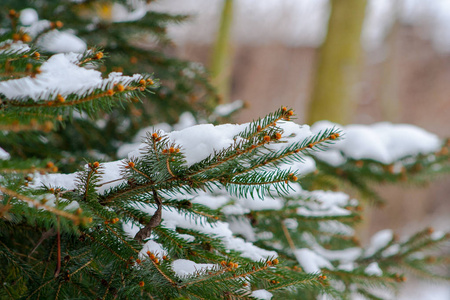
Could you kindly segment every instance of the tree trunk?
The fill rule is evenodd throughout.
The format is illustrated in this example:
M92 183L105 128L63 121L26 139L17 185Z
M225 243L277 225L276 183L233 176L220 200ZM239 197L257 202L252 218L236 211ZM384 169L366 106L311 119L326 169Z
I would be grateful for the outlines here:
M230 97L230 81L232 66L232 54L230 42L232 21L233 17L233 0L224 0L224 2L220 24L216 39L212 56L211 67L212 83L216 88L221 100L220 102L228 102ZM210 103L215 105L218 103Z
M308 123L313 123L319 120L325 119L342 124L348 124L351 120L356 108L357 87L360 71L361 50L360 39L363 22L365 16L366 0L331 0L331 14L329 20L327 37L319 52L318 64L308 116Z

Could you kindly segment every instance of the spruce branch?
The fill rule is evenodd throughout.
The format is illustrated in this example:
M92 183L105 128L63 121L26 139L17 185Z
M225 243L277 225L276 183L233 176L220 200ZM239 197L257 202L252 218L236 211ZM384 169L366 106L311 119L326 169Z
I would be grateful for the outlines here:
M38 201L28 197L6 188L2 186L0 186L0 190L1 192L10 196L29 203L33 205L37 208L43 208L48 211L57 215L71 220L76 224L86 224L92 221L90 220L92 219L85 217L81 217L75 214L72 214L68 212L49 206Z

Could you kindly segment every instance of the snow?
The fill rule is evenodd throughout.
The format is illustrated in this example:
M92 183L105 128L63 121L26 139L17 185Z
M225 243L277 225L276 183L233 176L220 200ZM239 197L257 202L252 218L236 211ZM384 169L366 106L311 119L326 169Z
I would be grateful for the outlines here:
M67 190L73 190L77 188L77 177L79 176L79 172L68 174L53 173L47 174L42 174L35 172L33 176L33 180L29 184L29 188L35 189L40 187L44 185L54 187L61 187ZM120 174L122 166L126 164L122 161L114 161L116 162L101 163L99 169L100 180L99 181L97 191L100 194L102 194L110 188L120 184L124 183L125 181ZM89 169L88 165L85 165L84 168ZM114 182L108 183L110 181Z
M329 261L312 250L307 248L302 248L294 250L294 254L297 260L302 267L305 272L310 273L319 273L321 272L320 268L324 268L333 269L332 265Z
M364 254L365 257L369 257L376 253L378 250L384 247L392 240L394 235L392 230L390 229L386 229L378 232L372 236L369 247L366 250Z
M37 11L31 8L27 8L20 11L20 15L19 20L21 24L27 26L32 24L38 21L39 19Z
M29 183L28 187L31 189L36 189L41 187L44 185L48 187L61 187L67 190L72 190L76 189L77 179L78 173L64 174L55 173L47 174L41 174L38 172L33 173L33 180Z
M139 254L139 258L143 259L148 257L147 251L149 251L153 254L160 259L164 258L162 257L168 254L166 250L164 249L162 245L152 240L148 240L144 245Z
M234 250L240 252L242 257L248 258L254 261L259 261L278 257L278 254L274 251L269 251L258 247L249 242L244 241L242 238L236 238L231 236L223 237L224 244L227 249Z
M75 32L69 31L60 31L55 29L51 29L52 23L47 20L39 20L38 13L32 7L21 10L19 20L22 25L24 25L21 30L27 33L33 38L37 38L40 33L41 35L35 42L40 49L53 53L65 53L72 52L81 53L87 50L87 44L80 38L76 36ZM43 31L48 30L48 32L42 34Z
M55 207L56 205L56 196L53 194L48 193L46 194L40 195L35 199L41 202L45 199L45 205L51 207ZM72 211L79 208L79 203L76 201L71 201L69 204L64 207L64 210L68 211ZM27 202L28 206L33 207L33 203ZM38 208L44 210L45 210L45 208L41 207Z
M297 229L299 224L297 220L292 218L286 218L288 219L284 219L283 222L286 227L287 228L293 230Z
M159 130L163 132L169 132L173 129L172 128L169 124L165 123L160 123L155 125L146 127L139 130L133 138L133 143L140 143L144 142L145 138L147 137L147 133L151 133L150 134Z
M184 112L179 116L179 120L178 121L173 127L174 130L182 130L189 127L193 126L197 124L197 122L194 116L189 112Z
M304 190L303 196L307 198L311 198L316 201L306 201L302 202L303 206L297 209L297 214L304 216L341 216L350 215L351 211L341 207L347 206L349 202L349 196L342 192L324 191L318 190L309 192Z
M199 194L195 196L191 203L194 203L201 204L206 206L214 210L219 208L225 204L229 201L229 197L228 197L224 195L212 195L205 192L199 192Z
M123 170L123 166L126 166L125 161L115 161L113 162L101 163L99 169L101 173L101 179L99 182L99 186L96 191L100 194L104 194L107 190L113 187L121 184L125 182L125 179L122 179L121 172ZM85 169L89 168L85 164Z
M232 230L233 234L238 234L244 237L247 241L251 242L255 242L256 241L256 237L254 228L251 226L250 221L248 218L238 217L233 217L228 220L229 227L231 231Z
M446 233L442 231L436 231L432 233L431 236L430 236L432 240L438 240L444 237Z
M262 300L268 300L272 299L273 295L273 294L263 289L259 289L261 290L256 290L252 292L251 297L253 297Z
M337 267L338 269L346 271L351 272L354 270L355 266L356 265L352 262L348 262L341 264Z
M310 157L306 156L302 156L303 161L296 161L289 163L284 163L277 166L281 170L286 170L290 169L292 170L296 170L298 175L302 176L313 172L316 170L316 164L314 159Z
M10 154L2 148L0 146L0 160L9 160L10 158Z
M240 205L236 204L232 204L234 205L228 205L222 208L221 211L223 214L228 215L243 215L248 213L251 211L247 208L245 208Z
M214 152L231 146L235 142L234 138L237 134L245 129L245 125L237 125L227 124L216 126L211 125L213 124L203 124L190 127L180 131L174 131L169 134L169 139L177 144L182 145L182 152L185 154L187 165L190 166L206 158Z
M178 234L178 238L179 237L188 242L193 242L195 239L195 237L191 235L187 234Z
M244 102L241 100L237 100L229 103L221 104L215 107L214 112L215 115L220 116L227 116L234 112L235 111L243 107L244 106Z
M283 207L284 203L283 199L278 198L274 198L266 197L264 199L254 196L256 197L242 197L238 199L236 199L236 203L242 207L251 210L255 211L268 210L279 210Z
M250 243L257 238L248 219L239 216L251 211L264 210L278 210L282 208L285 200L275 194L263 196L233 198L225 191L218 188L211 193L201 191L192 196L192 202L205 205L211 209L221 209L222 213L229 216L230 222L219 221L209 224L204 216L192 218L173 209L163 208L161 225L176 232L177 228L189 229L214 236L219 239L227 250L240 252L241 256L256 261L277 257L278 253L260 248ZM345 139L351 143L338 142L334 150L355 155L354 149L346 149L355 147L356 140L351 134L361 137L367 134L380 134L374 138L366 138L363 142L377 144L378 147L359 149L363 153L372 151L372 157L387 160L382 145L401 149L389 157L401 157L406 154L430 150L430 145L424 146L415 140L418 136L421 141L432 143L438 139L427 133L414 127L402 125L397 127L383 122L372 126L354 125L346 127ZM216 126L205 124L191 126L181 130L167 133L170 140L180 145L188 165L198 162L217 151L227 148L241 138L237 135L250 125L246 124L227 124ZM393 236L392 230L385 230L374 235L369 246L365 252L357 247L340 250L328 250L321 247L312 236L304 234L303 238L309 248L298 249L294 251L295 257L307 273L320 272L321 268L333 268L332 261L341 268L349 270L355 268L354 261L363 254L367 257L388 244ZM300 206L297 210L298 214L304 216L340 216L352 214L345 206L355 206L358 202L345 193L328 191L304 191L298 183L292 183L291 202ZM283 131L282 143L271 144L264 151L279 151L312 135L309 126L301 126L291 122L276 122ZM124 182L120 174L125 160L100 163L100 186L97 191L102 194L108 189ZM73 189L77 173L64 175L60 174L37 175L31 185L45 184ZM352 235L355 231L341 223L321 222L320 229L328 232ZM179 274L189 274L204 267L191 262L180 262ZM156 206L140 203L131 203L130 205L152 216L156 210ZM123 223L123 229L130 237L134 237L141 226L130 222ZM141 157L143 144L135 143L128 157ZM156 243L148 243L153 240L151 236L146 247L162 254L164 250ZM367 274L374 275L379 273L374 264L365 269ZM303 165L295 163L291 165L281 165L273 168L300 168L300 172ZM324 122L313 125L312 130L317 132L329 123ZM180 200L186 199L186 195L180 193L169 197ZM399 249L385 249L384 255L390 255ZM178 234L180 238L192 241L193 236ZM310 158L305 165L310 164L309 170L313 170L314 163ZM233 236L241 233L247 240ZM67 57L61 53L60 58ZM401 144L397 145L397 137ZM410 148L405 150L405 144ZM407 141L403 140L407 134ZM442 236L436 233L436 237Z
M329 220L331 221L327 221L319 222L319 227L320 231L335 234L339 234L347 236L352 236L355 234L355 230L351 226L347 225L344 224L335 220Z
M211 124L192 125L196 122L191 113L183 113L180 117L179 123L173 126L178 130L167 133L168 138L176 144L181 146L181 150L185 157L187 166L190 166L223 149L230 147L241 139L237 135L248 127L250 123L238 124L226 124L215 126ZM277 126L283 130L283 136L279 143L274 143L267 145L265 152L270 151L280 151L295 143L300 142L312 135L308 125L299 125L292 122L278 121ZM297 175L302 175L312 172L316 170L315 161L310 157L303 157L303 161L289 163L283 163L277 166L279 170L289 169L293 171L297 171ZM133 143L122 145L118 151L118 157L124 157L128 151L128 158L137 158L142 156L142 150L147 144ZM140 130L133 141L142 141L147 134L144 130ZM146 127L147 132L154 132L154 129L167 129L168 125L161 124L154 127Z
M317 152L313 153L314 157L334 167L337 167L342 165L346 163L347 159L342 155L340 151L332 148L330 148L325 151Z
M42 49L49 52L54 53L66 53L71 52L82 53L87 50L87 45L82 39L71 33L67 31L52 30L41 37L37 42L37 46Z
M116 23L123 22L131 22L136 21L141 19L146 15L147 11L148 10L146 5L142 2L136 1L134 1L135 4L139 4L141 5L136 5L137 7L132 11L131 11L125 6L119 3L113 3L111 9L111 21Z
M163 209L161 225L167 228L175 231L177 227L194 230L207 234L210 234L219 238L227 249L241 252L241 256L257 261L279 256L275 251L268 251L255 246L251 243L247 242L240 238L233 237L233 234L229 227L229 224L221 221L215 222L214 224L208 225L206 221L206 218L201 216L196 219L189 218L189 217L174 210L169 210ZM134 237L139 230L139 226L134 226L129 222L125 222L123 225L123 229L130 237ZM154 207L146 204L133 204L133 206L150 215L153 215L156 210Z
M51 22L47 20L38 20L38 21L31 23L30 26L28 26L22 27L22 30L33 38L37 37L37 36L45 30L48 30L51 26Z
M189 260L183 259L178 259L173 261L171 265L173 270L177 276L181 278L186 277L193 275L196 273L218 268L218 265L214 264L199 264Z
M437 151L441 148L442 143L438 136L416 126L407 124L393 124L386 122L377 123L370 125L358 125L356 124L344 126L327 121L319 121L311 126L311 131L315 133L334 126L343 130L344 134L343 139L330 146L328 150L321 152L315 152L314 156L333 166L339 166L338 162L342 165L348 157L356 160L363 159L369 159L378 161L384 164L391 164L403 158L420 154L429 154Z
M330 261L339 261L341 264L350 263L354 261L361 256L362 250L361 248L356 247L348 248L341 250L331 250L325 249L320 246L317 244L312 246L313 250L318 254Z
M312 211L308 209L301 207L297 209L297 214L302 216L309 217L314 217L335 216L342 216L349 215L352 213L351 212L345 209L334 206L331 207L325 210L317 211Z
M379 267L377 262L372 262L364 269L365 274L369 275L382 276L383 274L382 270Z
M20 41L15 42L12 40L6 40L2 42L0 42L0 53L22 53L30 50L31 49L28 45L23 43Z
M400 249L400 245L396 244L394 244L383 251L382 254L383 257L387 257L395 255L399 253Z
M7 98L14 99L21 99L29 97L35 100L52 99L58 94L65 96L74 93L80 95L101 87L112 87L114 83L122 82L124 84L141 79L142 75L136 74L131 77L122 75L121 73L111 73L107 79L102 79L101 72L91 69L80 67L77 64L80 58L79 54L73 53L61 54L52 55L41 67L41 73L37 74L35 78L28 77L4 81L0 82L0 89Z

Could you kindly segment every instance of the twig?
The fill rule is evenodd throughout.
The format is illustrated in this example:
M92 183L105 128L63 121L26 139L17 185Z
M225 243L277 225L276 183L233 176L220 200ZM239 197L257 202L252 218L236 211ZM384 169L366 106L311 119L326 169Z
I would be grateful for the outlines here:
M158 207L156 211L152 217L151 218L148 224L143 228L139 230L139 231L134 238L136 241L141 242L145 239L149 237L150 237L152 229L159 225L161 221L162 207L162 202L159 198L157 193L156 190L153 190L153 195L156 203Z
M77 224L81 221L88 221L88 218L81 218L75 215L62 210L57 209L53 207L46 205L38 201L28 197L20 194L14 191L8 189L4 187L0 186L0 192L16 198L20 200L25 201L34 205L34 206L43 208L50 212L51 212L59 216L61 216L69 219L73 221Z
M29 254L28 257L32 257L31 256L34 252L40 245L43 241L50 237L54 236L57 233L54 230L54 228L51 228L51 229L43 233L40 239L39 240L36 245Z
M281 222L281 226L282 228L289 245L292 251L295 251L296 249L296 248L293 241L291 236L286 226L282 220Z

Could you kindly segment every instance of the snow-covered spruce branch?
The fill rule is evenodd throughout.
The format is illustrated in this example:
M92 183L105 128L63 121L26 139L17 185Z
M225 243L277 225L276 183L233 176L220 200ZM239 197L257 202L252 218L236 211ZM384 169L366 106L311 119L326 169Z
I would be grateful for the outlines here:
M143 281L145 287L148 277L157 280L163 287L167 284L179 293L198 294L190 288L205 288L212 283L216 284L232 281L222 288L230 293L246 297L250 292L242 287L241 277L249 286L269 283L265 290L272 291L292 285L299 285L307 289L325 288L323 292L333 294L323 283L332 281L351 281L358 285L361 293L366 292L366 284L390 284L401 281L403 277L393 271L401 269L404 257L423 249L421 245L398 253L399 258L386 260L378 254L393 245L384 245L376 251L361 249L350 226L360 219L356 201L341 193L304 191L297 186L297 172L291 172L292 162L284 160L291 155L304 155L293 160L298 168L307 161L306 153L322 142L339 140L339 135L332 130L313 135L307 128L282 120L262 130L254 123L239 125L198 125L182 131L165 134L161 131L148 134L146 142L129 154L129 159L115 162L87 164L85 172L70 174L56 185L61 175L51 174L43 176L36 175L33 186L41 184L70 189L75 177L85 184L78 187L79 195L67 194L72 200L76 200L86 213L93 212L94 223L105 228L87 235L100 246L107 246L102 240L109 236L120 243L127 243L120 249L139 253L138 258L130 260L108 244L107 251L128 264L147 266L149 271L155 270L161 277L151 273ZM281 270L269 264L259 271L262 275L251 276L255 261L272 257L277 253L263 248L276 250L286 264ZM131 240L142 226L146 226L161 207L161 220L151 226L151 236L147 236L142 250ZM271 230L273 236L258 242L260 248L233 236L228 225L251 241L258 235ZM265 170L245 178L239 173L244 167L251 168L252 161ZM297 260L307 274L326 272L309 278L311 285L306 285L306 279L300 279L295 267ZM242 131L254 128L253 143L239 143ZM323 244L339 241L350 248L341 250L324 250ZM179 286L180 270L187 270L189 265L199 272L192 272ZM198 152L198 138L211 147ZM271 246L291 243L291 251ZM253 220L253 238L249 233L247 220ZM154 191L161 193L161 204L155 203ZM428 240L428 244L439 244L442 238ZM241 228L237 230L233 224L240 219ZM282 116L285 110L280 108L274 115ZM312 235L298 236L299 229ZM229 268L229 260L233 261L238 267ZM212 159L216 152L224 159ZM280 133L272 138L266 132ZM267 182L276 178L276 185ZM252 216L240 217L250 211ZM284 227L289 233L277 231ZM129 236L121 237L123 229ZM210 297L219 297L211 291ZM288 225L280 227L280 221ZM258 156L266 157L268 163ZM260 188L267 184L270 188ZM235 190L228 189L231 184Z
M437 137L410 126L381 124L371 126L353 125L344 128L337 124L300 125L290 122L294 112L284 107L264 118L247 124L199 125L172 132L149 130L143 144L127 145L129 154L121 161L91 160L80 172L63 174L51 162L28 159L19 159L0 148L0 226L0 278L4 282L0 297L19 298L56 298L66 295L79 298L224 299L316 298L321 295L348 298L356 294L376 299L373 287L393 286L404 279L404 269L436 278L446 278L439 268L446 258L437 251L450 240L448 234L426 230L399 241L390 230L377 233L366 248L360 245L353 226L361 219L358 201L341 192L323 191L324 187L340 188L343 182L350 182L360 190L370 193L369 181L410 179L409 173L419 180L448 170L448 148ZM1 77L0 128L8 130L7 138L14 141L21 130L41 130L44 120L59 121L76 110L92 114L99 110L133 98L157 85L150 76L138 74L130 77L115 73L104 79L94 69L103 59L103 52L93 49L81 54L58 54L47 58L28 45L29 38L42 39L45 35L31 35L19 31L15 23L13 31L6 31L0 47ZM31 133L26 140L39 139L47 146L45 137ZM64 168L69 159L55 150ZM161 65L168 61L159 56L154 62ZM119 30L120 24L113 23L108 29ZM188 77L191 69L186 68L182 81ZM31 87L28 92L21 91L24 85ZM129 52L135 48L120 44ZM137 51L141 58L146 53Z

